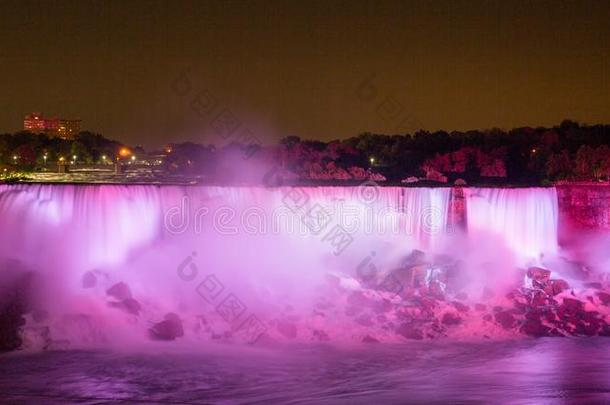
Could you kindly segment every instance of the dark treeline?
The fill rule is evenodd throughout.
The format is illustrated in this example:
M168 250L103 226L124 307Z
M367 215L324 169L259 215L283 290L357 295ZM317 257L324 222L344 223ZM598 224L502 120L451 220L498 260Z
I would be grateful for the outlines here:
M559 180L608 180L610 176L610 125L583 125L567 120L552 128L517 128L507 131L497 129L447 132L443 131L431 132L422 131L404 135L387 135L366 133L341 141L322 142L290 136L271 146L230 144L220 147L187 142L170 144L164 149L163 170L180 174L199 174L239 178L254 167L271 165L280 167L286 175L302 180L321 181L336 181L369 179L393 182L427 180L439 182L454 182L459 179L469 183L542 184ZM25 132L0 136L0 163L6 165L35 166L42 163L44 154L50 162L57 160L59 156L78 156L78 161L96 163L102 156L115 157L122 146L119 142L109 140L98 134L87 132L80 133L75 140L63 140ZM145 151L130 148L135 154L146 156Z
M92 163L101 161L104 155L109 159L118 154L122 144L116 141L106 139L102 135L90 132L82 132L75 136L75 140L68 140L55 137L50 137L45 134L37 134L25 131L21 131L14 134L0 134L0 164L29 169L47 162L55 162L62 158L70 161L74 155L79 162Z

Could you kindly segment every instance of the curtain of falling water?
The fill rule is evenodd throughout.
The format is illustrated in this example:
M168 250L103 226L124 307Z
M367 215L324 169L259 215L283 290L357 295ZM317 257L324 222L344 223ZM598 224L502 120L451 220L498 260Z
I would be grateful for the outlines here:
M469 234L485 233L499 237L523 264L540 261L541 255L547 254L551 255L557 253L558 202L555 188L525 188L517 189L495 188L468 188L466 192L467 204L468 230Z
M0 185L0 257L17 259L46 277L46 302L38 303L58 313L96 311L106 324L116 322L117 312L107 304L106 289L116 282L126 282L144 309L138 324L145 328L168 312L178 312L183 317L201 310L202 300L195 287L207 273L217 275L226 290L236 294L259 316L274 312L289 302L298 310L311 311L311 300L327 273L336 271L355 276L355 270L365 257L374 255L375 265L381 269L392 269L414 248L431 251L441 246L445 236L451 192L450 188L352 187L317 187L291 188L125 185L33 185ZM470 189L467 194L468 232L493 232L522 257L534 257L541 252L553 252L556 246L557 201L554 189ZM175 270L186 258L196 264L198 273L192 283L180 278ZM96 270L101 280L95 289L83 289L82 276ZM340 233L349 234L348 238L339 237Z

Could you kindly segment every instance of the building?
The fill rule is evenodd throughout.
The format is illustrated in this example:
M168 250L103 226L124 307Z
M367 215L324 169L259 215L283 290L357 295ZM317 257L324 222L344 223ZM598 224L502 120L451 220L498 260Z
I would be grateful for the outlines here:
M59 137L63 139L72 139L80 132L81 120L74 119L52 118L43 117L41 112L35 112L25 116L23 126L24 130L36 133L44 133L52 137Z

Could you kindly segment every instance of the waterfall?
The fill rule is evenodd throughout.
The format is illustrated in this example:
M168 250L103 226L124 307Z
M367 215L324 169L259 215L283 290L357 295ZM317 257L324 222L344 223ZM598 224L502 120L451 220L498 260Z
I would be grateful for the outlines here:
M55 338L82 341L95 340L103 328L105 338L125 339L122 330L132 330L131 338L141 342L151 324L158 323L166 313L177 313L193 328L203 328L200 316L220 318L216 309L225 299L238 297L243 306L243 318L250 314L271 319L290 308L291 314L307 320L332 276L357 279L357 270L362 263L383 273L397 268L413 248L432 253L458 253L458 242L474 235L491 235L525 261L556 250L557 204L555 189L466 189L468 234L447 232L452 188L423 188L377 187L374 183L354 187L249 187L146 185L0 185L0 273L12 265L6 260L14 259L39 277L33 308L42 308L50 314L50 327ZM135 303L107 292L118 283L124 283ZM216 288L213 297L205 297L204 290L211 286ZM82 316L64 318L66 314L87 314ZM108 329L108 325L122 326Z
M515 255L522 264L530 262L538 263L542 255L554 255L557 251L558 203L555 188L470 188L466 190L468 231L469 235L480 234L498 237Z

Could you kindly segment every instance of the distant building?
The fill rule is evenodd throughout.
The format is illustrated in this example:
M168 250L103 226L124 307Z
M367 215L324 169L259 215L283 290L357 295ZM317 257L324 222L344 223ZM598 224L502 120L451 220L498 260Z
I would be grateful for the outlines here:
M44 133L52 137L59 137L63 139L73 139L80 131L81 120L74 119L52 118L43 117L41 112L35 112L25 116L23 126L24 130L36 133Z

